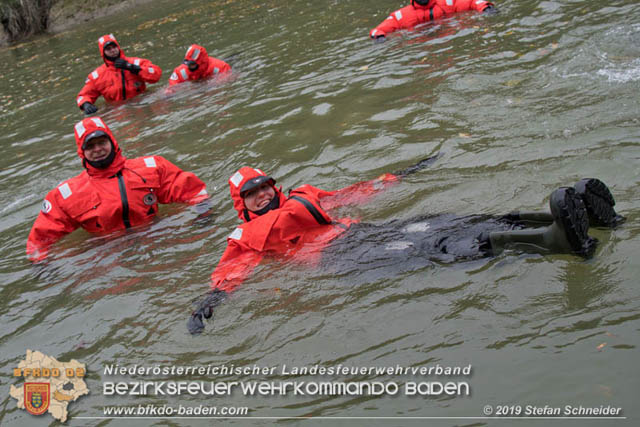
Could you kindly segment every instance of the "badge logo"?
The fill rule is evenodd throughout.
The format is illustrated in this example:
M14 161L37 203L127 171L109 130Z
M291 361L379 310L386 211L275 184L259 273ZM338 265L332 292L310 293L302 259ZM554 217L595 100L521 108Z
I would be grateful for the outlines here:
M25 409L30 413L34 415L41 415L45 413L49 407L50 401L50 383L24 383L24 401Z
M145 195L143 199L144 204L148 206L151 206L157 203L157 198L154 193L149 193Z
M41 209L43 213L48 213L50 212L52 208L52 204L47 200L45 199L43 202L42 207Z
M18 366L13 369L13 377L25 381L15 385L10 385L10 396L17 401L16 405L18 409L25 409L32 415L42 415L47 413L62 423L66 422L68 415L68 405L83 396L89 394L89 390L84 380L86 373L86 365L74 360L67 362L61 362L54 358L40 352L27 349L25 358L19 362Z

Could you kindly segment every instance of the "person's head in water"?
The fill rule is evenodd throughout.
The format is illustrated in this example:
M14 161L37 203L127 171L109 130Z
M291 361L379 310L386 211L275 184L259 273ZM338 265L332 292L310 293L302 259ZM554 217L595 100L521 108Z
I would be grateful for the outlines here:
M192 44L187 50L183 62L188 68L191 73L195 73L197 71L196 75L201 75L207 72L209 61L209 57L206 49L202 46L196 44Z
M119 58L123 55L122 50L118 42L112 34L107 34L102 36L98 40L98 42L100 53L104 60L112 62Z
M78 156L82 159L83 165L89 174L93 176L101 176L108 177L113 175L123 167L126 159L122 154L116 139L111 131L101 118L97 117L88 117L77 123L74 127L74 131Z
M107 133L98 129L86 137L82 146L84 157L89 164L99 169L103 169L107 167L112 163L115 156L115 151L113 143Z
M260 184L253 184L250 189L241 191L240 194L244 200L244 204L246 208L255 213L259 212L271 203L276 195L276 192L273 188L270 181L266 180ZM256 178L255 180L260 180L260 178ZM251 185L251 182L246 183Z
M104 54L106 58L112 61L116 60L120 55L120 50L116 43L114 42L108 42L104 47Z
M427 6L431 0L412 0L412 2L422 6Z
M258 215L262 215L271 210L279 207L279 201L274 186L275 180L267 176L260 176L246 182L243 186L240 192L241 197L243 198L246 209Z
M232 175L229 180L230 194L239 217L243 222L248 222L261 216L272 210L277 209L286 201L286 197L282 192L281 188L275 187L276 181L272 177L267 175L260 169L244 166Z

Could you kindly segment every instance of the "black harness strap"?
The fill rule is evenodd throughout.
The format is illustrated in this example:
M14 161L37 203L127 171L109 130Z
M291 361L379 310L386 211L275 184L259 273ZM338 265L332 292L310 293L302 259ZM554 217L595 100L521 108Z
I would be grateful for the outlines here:
M312 203L305 199L299 196L293 195L295 196L290 196L290 199L295 200L302 204L311 214L318 223L322 225L328 225L330 224Z

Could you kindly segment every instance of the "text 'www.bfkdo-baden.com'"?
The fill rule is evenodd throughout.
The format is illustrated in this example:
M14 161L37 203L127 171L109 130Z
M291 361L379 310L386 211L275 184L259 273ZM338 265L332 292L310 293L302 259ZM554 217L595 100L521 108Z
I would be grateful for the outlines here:
M103 408L103 415L107 417L178 417L182 416L187 417L217 416L222 417L245 416L249 413L249 407L223 406L216 406L198 405L194 406L158 404L142 404L134 406L107 406Z

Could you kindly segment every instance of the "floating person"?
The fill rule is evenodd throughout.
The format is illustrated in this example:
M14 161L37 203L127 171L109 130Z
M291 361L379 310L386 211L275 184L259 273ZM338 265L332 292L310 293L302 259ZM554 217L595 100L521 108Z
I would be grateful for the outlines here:
M49 247L65 235L80 227L92 233L100 234L133 227L150 221L158 213L158 204L182 202L190 204L209 203L205 183L192 173L183 171L161 156L148 156L132 159L125 158L112 132L100 117L91 117L78 122L74 129L78 155L85 170L80 174L63 182L47 194L39 214L29 234L26 247L27 256L34 262L46 258Z
M79 93L76 100L78 107L88 115L96 113L98 109L95 105L96 100L102 95L107 102L121 101L132 98L146 90L146 83L157 83L161 77L162 72L161 68L146 59L125 56L113 34L101 36L98 40L98 45L104 63L88 75L84 86Z
M388 34L400 29L409 29L414 27L419 24L435 20L456 13L466 11L476 11L489 14L497 13L497 10L492 2L481 0L412 0L410 5L404 7L392 13L380 24L375 28L370 31L370 37L377 42L383 42Z
M196 44L192 44L187 50L183 63L175 68L169 79L170 86L192 80L200 80L231 71L230 65L219 59L209 56L205 48Z
M383 175L375 180L359 183L338 191L325 191L309 185L304 185L293 190L287 196L275 185L276 181L259 169L244 166L229 178L230 193L239 218L244 222L227 238L227 247L211 277L212 290L200 303L189 319L188 328L191 333L200 333L204 328L203 318L211 317L214 307L245 280L264 257L290 259L317 266L322 265L323 271L342 268L342 273L357 264L368 270L376 266L405 271L437 262L446 263L498 255L506 248L539 253L572 253L586 257L591 256L597 243L587 233L589 225L613 228L624 220L613 208L615 202L607 186L598 179L583 179L574 188L563 187L553 191L550 200L551 212L517 212L501 217L482 215L459 216L442 214L405 221L393 221L383 224L364 224L350 218L337 218L329 213L332 209L346 204L363 203L376 193L398 182L402 178L423 168L436 159L430 158L397 173Z

